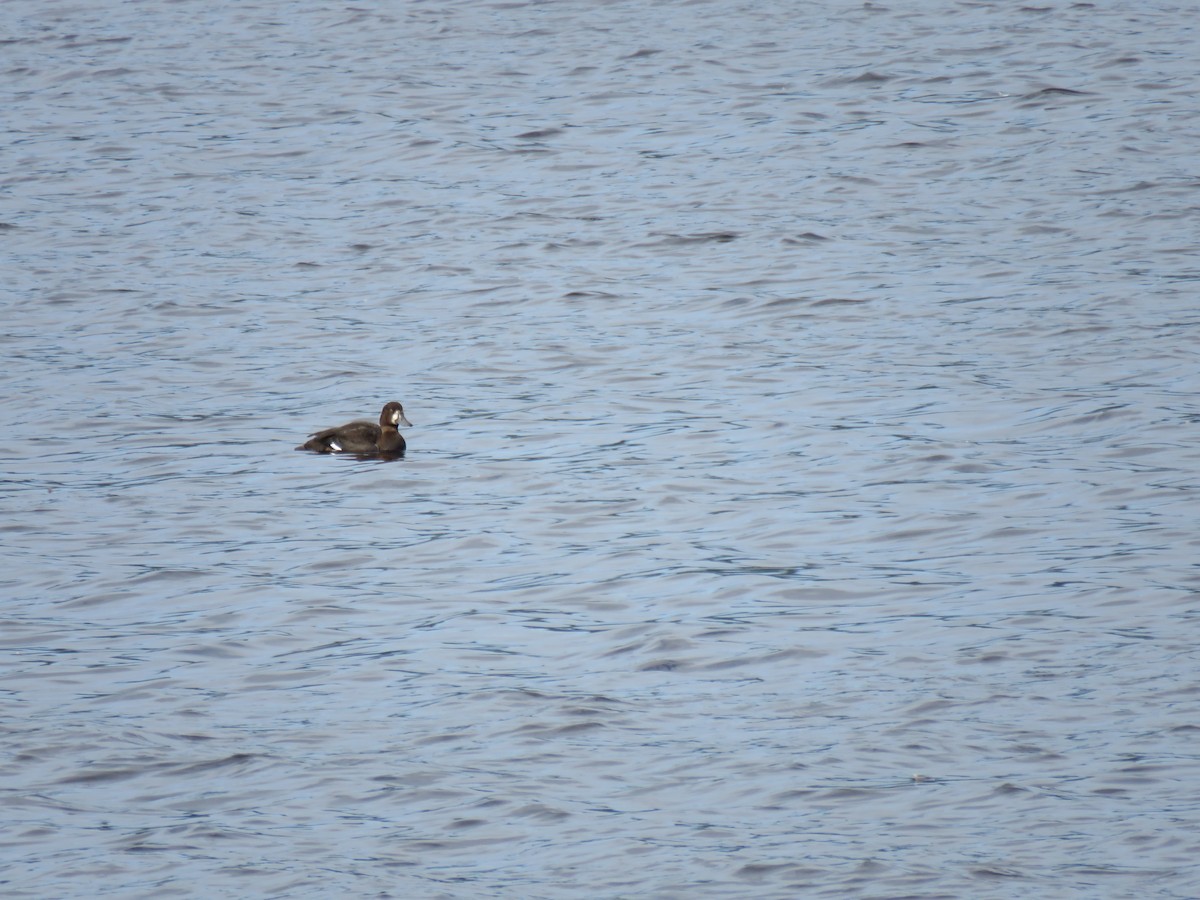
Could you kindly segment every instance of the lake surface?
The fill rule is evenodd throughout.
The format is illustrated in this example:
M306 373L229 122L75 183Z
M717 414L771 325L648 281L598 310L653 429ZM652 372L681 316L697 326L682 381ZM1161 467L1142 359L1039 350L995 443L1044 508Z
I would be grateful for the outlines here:
M0 591L0 893L7 897L780 898L1193 898L1200 895L1200 170L1200 36L1193 9L1173 3L779 2L138 2L10 2L1 5L4 427ZM381 462L294 452L310 431L377 412L398 398L412 421L404 460Z

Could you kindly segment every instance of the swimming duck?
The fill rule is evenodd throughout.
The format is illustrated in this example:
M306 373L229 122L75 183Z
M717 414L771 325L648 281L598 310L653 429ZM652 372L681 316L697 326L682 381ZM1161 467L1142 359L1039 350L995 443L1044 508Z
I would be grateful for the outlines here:
M405 439L398 431L398 425L412 427L404 414L402 404L393 401L386 404L381 411L378 425L366 420L355 421L333 428L326 429L315 433L299 449L323 453L347 453L362 456L394 457L403 455L406 447Z

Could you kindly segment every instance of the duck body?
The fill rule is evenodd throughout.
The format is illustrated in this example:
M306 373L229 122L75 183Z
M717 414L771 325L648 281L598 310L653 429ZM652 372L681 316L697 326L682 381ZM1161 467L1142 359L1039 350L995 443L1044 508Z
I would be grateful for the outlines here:
M402 456L406 448L405 438L398 431L398 425L412 426L404 414L402 405L392 400L383 407L378 424L363 420L352 421L343 425L316 432L298 449L322 453L345 453L362 457L393 457Z

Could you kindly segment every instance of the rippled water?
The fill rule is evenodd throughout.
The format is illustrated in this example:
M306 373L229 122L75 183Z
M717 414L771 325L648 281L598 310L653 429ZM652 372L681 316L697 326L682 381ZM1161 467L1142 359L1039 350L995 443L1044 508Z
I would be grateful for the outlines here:
M2 147L4 471L0 689L4 696L0 889L7 897L1194 897L1200 895L1198 335L1197 25L1178 4L822 3L401 3L17 2L0 7L6 133ZM309 431L377 410L396 398L412 418L407 459L372 463L294 452Z

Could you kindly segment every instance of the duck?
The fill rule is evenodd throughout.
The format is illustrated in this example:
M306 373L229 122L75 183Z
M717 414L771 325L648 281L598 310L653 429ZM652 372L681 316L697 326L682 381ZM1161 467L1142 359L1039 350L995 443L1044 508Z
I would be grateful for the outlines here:
M404 413L402 404L393 400L383 405L378 425L366 420L356 420L340 426L316 432L302 445L295 449L324 453L346 453L364 457L395 457L404 455L407 443L398 430L399 425L412 427Z

